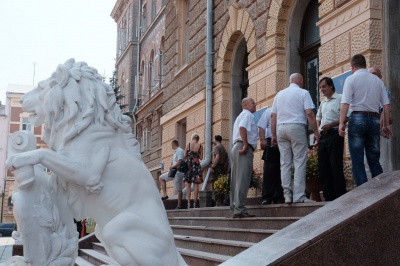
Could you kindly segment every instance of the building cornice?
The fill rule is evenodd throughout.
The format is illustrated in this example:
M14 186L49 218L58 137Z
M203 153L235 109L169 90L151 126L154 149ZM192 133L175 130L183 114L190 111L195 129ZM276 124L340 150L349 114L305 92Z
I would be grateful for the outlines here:
M115 5L110 15L116 22L118 24L120 21L123 15L124 14L125 14L128 7L131 2L131 0L118 0Z

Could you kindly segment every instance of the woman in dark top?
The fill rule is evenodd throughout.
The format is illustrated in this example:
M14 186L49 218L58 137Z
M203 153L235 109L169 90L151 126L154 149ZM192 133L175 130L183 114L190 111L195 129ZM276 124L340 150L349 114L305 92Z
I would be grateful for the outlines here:
M199 141L199 135L195 133L192 136L191 141L186 146L184 156L186 158L188 165L188 170L184 179L185 181L186 192L186 196L188 203L188 208L190 208L191 188L191 184L194 183L193 199L194 201L193 208L196 208L197 197L198 197L199 184L203 182L202 177L202 171L200 163L203 158L203 150L202 145L198 143Z

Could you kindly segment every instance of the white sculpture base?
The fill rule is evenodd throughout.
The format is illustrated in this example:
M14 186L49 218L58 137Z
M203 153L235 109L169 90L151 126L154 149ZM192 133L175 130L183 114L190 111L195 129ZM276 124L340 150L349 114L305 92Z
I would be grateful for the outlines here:
M27 151L22 153L15 153L7 158L7 167L13 171L21 186L19 191L13 197L15 209L21 209L17 222L21 232L25 249L32 249L46 257L40 263L27 254L24 260L34 266L53 265L49 260L58 248L58 228L64 233L60 250L63 250L66 242L68 247L75 245L69 258L73 259L76 254L76 232L72 235L73 218L80 220L86 217L92 217L97 223L95 231L96 236L104 245L109 255L121 265L186 265L176 248L172 232L162 203L152 177L141 157L138 144L132 134L130 118L123 115L115 101L115 95L95 69L82 62L77 63L71 59L56 69L49 79L39 82L38 87L24 95L21 99L23 110L31 114L30 121L33 126L44 124L44 139L50 148ZM40 240L50 245L51 249L39 247L37 230L45 232ZM41 175L42 168L41 164L52 172L51 177ZM70 260L63 261L54 265L74 265ZM28 223L36 223L36 230L26 229ZM56 259L65 258L58 254ZM30 192L38 197L32 198ZM30 238L30 233L36 237Z

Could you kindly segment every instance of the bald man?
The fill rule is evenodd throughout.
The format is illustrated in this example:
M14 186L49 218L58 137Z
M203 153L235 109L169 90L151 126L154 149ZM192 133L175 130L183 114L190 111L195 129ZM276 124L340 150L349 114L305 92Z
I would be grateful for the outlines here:
M242 106L243 110L236 119L233 128L233 146L231 152L232 163L231 168L231 180L230 203L231 210L233 213L233 218L254 217L254 215L249 214L245 206L245 202L250 185L253 167L254 150L257 148L257 126L255 123L253 114L256 110L256 102L251 98L246 98L242 100Z
M295 73L290 76L290 87L280 91L276 96L272 107L271 120L272 145L278 143L280 154L282 187L284 191L285 203L296 203L311 202L306 198L305 191L305 179L308 144L306 128L308 121L314 133L316 145L319 140L319 133L313 109L315 108L310 95L308 91L302 89L303 85L303 77L300 73ZM294 179L293 190L291 184L292 164L294 164Z
M381 133L380 142L380 157L379 161L382 167L383 172L386 172L391 171L392 167L391 165L391 161L389 160L390 154L390 141L385 134ZM368 69L368 72L375 75L381 79L382 81L382 74L380 70L376 67L372 67ZM364 156L364 163L366 167L367 175L370 179L372 177L367 162L366 156ZM381 107L381 119L380 117L381 128L384 123L384 114L382 111L382 105ZM389 101L390 102L392 97L389 89L385 86ZM392 124L393 120L392 118L389 118L389 124Z

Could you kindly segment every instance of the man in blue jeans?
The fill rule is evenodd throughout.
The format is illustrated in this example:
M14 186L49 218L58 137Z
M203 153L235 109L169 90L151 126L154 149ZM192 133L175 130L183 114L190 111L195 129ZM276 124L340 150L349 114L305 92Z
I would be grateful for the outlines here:
M366 68L366 61L364 55L358 54L352 57L351 62L351 66L353 74L345 80L341 104L340 116L339 135L344 137L345 133L345 121L349 107L351 113L348 126L348 137L349 147L352 163L352 170L354 179L357 187L368 181L364 164L364 151L365 149L368 164L373 178L382 173L382 168L379 162L380 154L380 131L388 137L392 137L392 131L389 122L390 105L384 84L378 77L368 72ZM383 125L380 125L380 120L379 109L383 105L384 120Z

